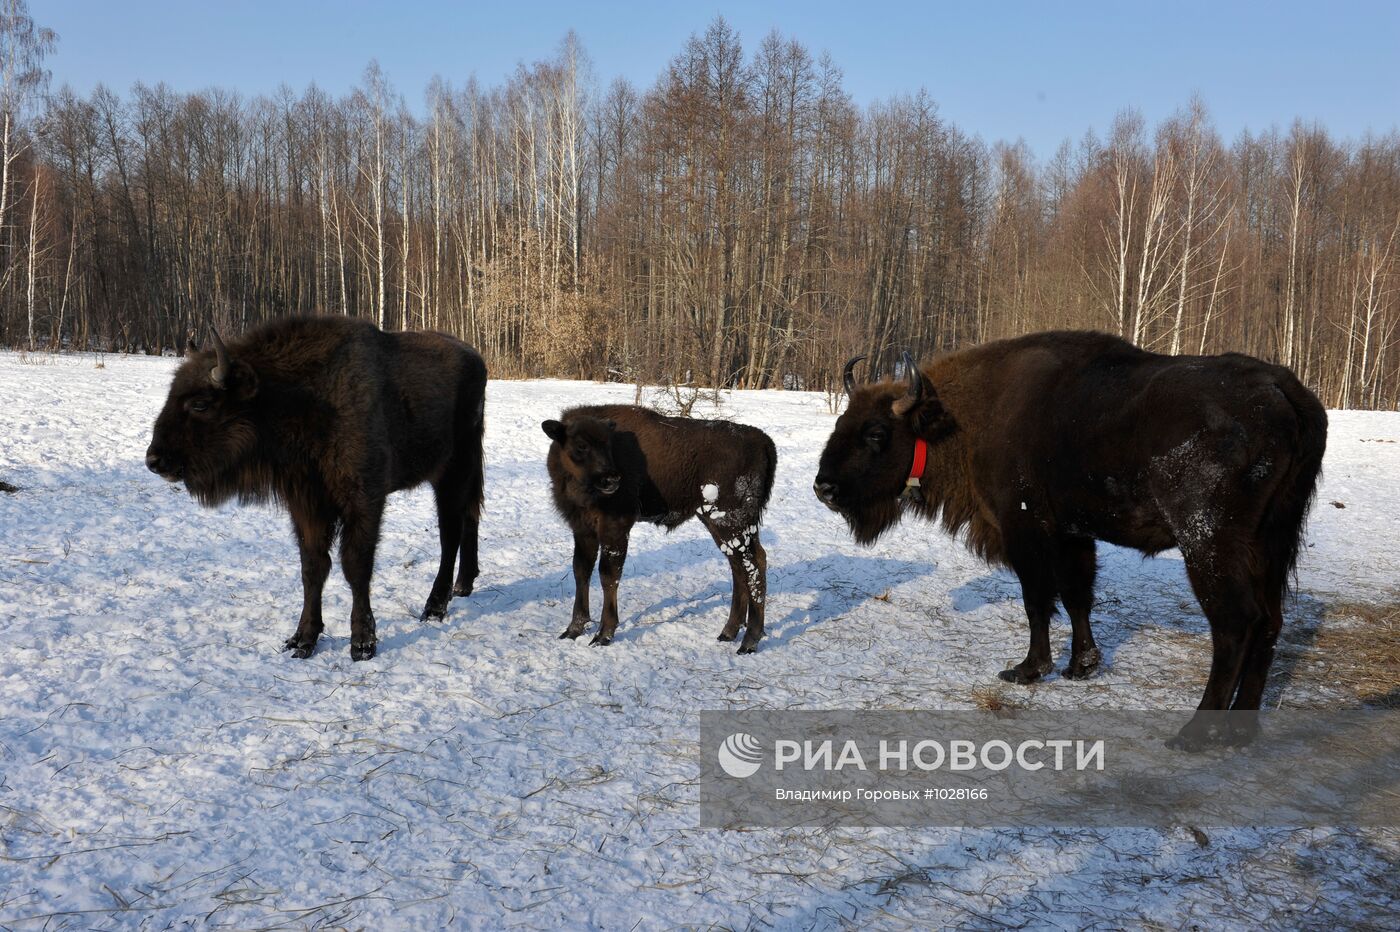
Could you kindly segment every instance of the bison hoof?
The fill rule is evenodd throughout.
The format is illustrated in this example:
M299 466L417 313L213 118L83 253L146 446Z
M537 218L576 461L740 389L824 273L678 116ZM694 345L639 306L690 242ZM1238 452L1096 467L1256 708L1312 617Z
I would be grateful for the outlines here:
M442 620L445 616L447 608L445 604L436 604L429 602L425 607L419 619L425 622L432 620Z
M590 646L609 646L613 641L613 637L610 635L605 635L599 632L590 642Z
M559 635L559 639L563 639L574 640L584 633L582 628L575 629L572 625Z
M1182 751L1189 753L1198 753L1218 742L1210 736L1203 736L1190 731L1189 726L1179 733L1166 741L1165 745L1168 749Z
M1229 713L1212 712L1203 716L1199 714L1176 735L1165 742L1168 748L1194 753L1214 747L1244 747L1250 745L1259 734L1258 712L1234 711Z
M350 654L352 661L360 661L372 659L376 655L377 641L368 641L366 642L352 642L350 645Z
M744 655L753 654L757 652L758 647L757 643L751 643L747 642L742 643L737 652L740 655Z
M1052 664L1048 661L1042 664L1029 664L1025 662L999 673L999 677L1005 681L1020 685L1026 685L1036 682L1053 669Z
M1230 714L1228 721L1228 727L1225 739L1227 745L1234 747L1244 747L1250 745L1259 734L1258 712L1241 712L1235 711Z
M716 639L720 642L731 642L735 640L736 634L725 632L721 632Z
M1204 719L1197 717L1182 728L1178 734L1167 740L1165 744L1168 749L1197 753L1213 747L1228 746L1232 744L1232 731L1219 713L1214 713L1210 718Z
M1097 648L1085 652L1082 656L1073 656L1063 674L1067 679L1086 679L1097 669L1101 661L1101 655Z
M295 635L287 639L282 648L283 651L290 651L293 658L298 659L305 659L310 657L315 649L315 640L308 641Z
M470 581L458 581L454 586L452 593L454 597L466 597L472 594L474 587L474 580Z

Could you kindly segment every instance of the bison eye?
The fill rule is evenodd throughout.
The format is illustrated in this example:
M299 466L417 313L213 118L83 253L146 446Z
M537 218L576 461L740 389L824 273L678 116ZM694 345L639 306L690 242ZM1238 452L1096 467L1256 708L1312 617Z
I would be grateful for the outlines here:
M570 459L577 465L583 465L586 460L586 455L581 451L577 449L570 449L569 454Z
M193 412L202 412L207 411L210 405L207 399L200 398L189 401L189 410Z
M864 433L864 439L867 446L875 452L882 452L888 444L889 438L889 430L881 424L868 426Z

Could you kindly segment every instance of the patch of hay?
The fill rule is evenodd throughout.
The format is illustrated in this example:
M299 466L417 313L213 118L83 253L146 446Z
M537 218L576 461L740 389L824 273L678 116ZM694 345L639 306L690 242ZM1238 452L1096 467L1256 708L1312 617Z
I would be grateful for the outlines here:
M971 695L972 701L979 710L996 713L1026 708L1026 703L1022 700L1014 698L1002 687L998 686L981 686L972 690Z
M1400 602L1372 603L1335 603L1328 607L1312 648L1312 653L1328 664L1327 677L1355 694L1363 704L1388 708L1400 708Z
M1400 601L1370 602L1349 602L1318 603L1312 618L1302 625L1284 628L1276 649L1276 663L1306 671L1297 681L1311 683L1319 692L1313 699L1325 699L1330 707L1338 700L1355 702L1365 707L1400 708Z

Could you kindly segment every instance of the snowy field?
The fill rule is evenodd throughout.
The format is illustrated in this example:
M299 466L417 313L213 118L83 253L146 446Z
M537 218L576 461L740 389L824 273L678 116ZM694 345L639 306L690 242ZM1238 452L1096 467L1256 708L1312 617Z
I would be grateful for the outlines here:
M20 488L0 499L0 928L532 928L1120 928L1397 927L1400 831L1177 828L1170 830L699 830L695 798L698 709L953 709L1000 703L1046 708L1194 708L1205 678L1209 639L1175 552L1152 560L1104 547L1095 632L1107 662L1095 678L1011 688L995 674L1025 654L1025 622L1014 577L986 567L930 526L907 523L871 549L860 549L809 489L832 418L821 395L769 392L727 394L720 414L768 429L780 450L776 487L762 534L770 559L768 637L750 658L714 640L728 615L729 570L697 522L669 534L638 526L621 584L619 639L605 650L557 639L571 608L570 537L549 506L540 421L571 403L632 400L632 387L560 382L493 382L488 389L487 488L478 590L435 625L416 620L436 568L437 530L426 490L390 499L373 588L381 646L373 662L348 660L349 593L337 568L326 589L327 631L310 661L278 652L301 608L297 557L286 517L270 508L228 506L209 512L147 471L141 460L175 360L0 355L0 479ZM1396 674L1356 645L1395 642L1400 580L1400 414L1334 412L1324 478L1267 703L1286 706L1396 703ZM1063 667L1070 631L1060 617L1051 634Z

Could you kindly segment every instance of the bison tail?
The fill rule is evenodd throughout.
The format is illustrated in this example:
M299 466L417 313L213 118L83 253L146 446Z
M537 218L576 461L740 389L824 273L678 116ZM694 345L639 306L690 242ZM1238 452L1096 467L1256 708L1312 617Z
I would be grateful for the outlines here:
M1290 373L1286 381L1278 387L1293 409L1297 419L1297 432L1294 439L1294 457L1262 519L1259 537L1265 558L1267 595L1281 601L1288 593L1304 537L1307 517L1317 490L1326 443L1327 414L1319 400Z
M479 383L466 386L464 402L471 422L465 425L463 440L467 462L465 491L467 510L472 519L479 521L484 502L484 413L486 381L484 369Z
M467 478L467 505L469 512L474 519L479 520L484 502L484 452L483 448L484 416L480 416L474 429L469 430L467 439L471 458Z
M763 483L761 499L758 503L757 513L761 515L765 509L770 499L776 472L777 454L775 445L770 437L766 433L762 433L762 450L765 461Z

